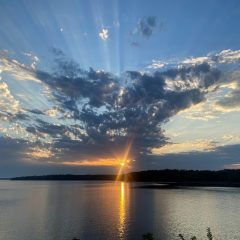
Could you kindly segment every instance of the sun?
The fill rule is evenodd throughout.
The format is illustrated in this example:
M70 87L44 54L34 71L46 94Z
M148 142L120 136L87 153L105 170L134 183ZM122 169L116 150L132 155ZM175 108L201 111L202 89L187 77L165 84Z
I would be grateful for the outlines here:
M123 167L124 165L125 167L125 163L123 161L120 165Z

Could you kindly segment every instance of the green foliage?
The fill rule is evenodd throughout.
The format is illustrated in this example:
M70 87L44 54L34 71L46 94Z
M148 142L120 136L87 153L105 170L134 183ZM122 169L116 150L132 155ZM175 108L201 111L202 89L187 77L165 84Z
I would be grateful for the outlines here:
M181 240L185 240L185 239L182 234L180 234L178 235ZM196 240L198 239L194 236L189 239L191 240Z
M213 240L213 238L210 228L208 226L207 230L207 234L208 240Z
M182 234L180 234L178 235L181 240L185 240L185 239Z
M209 240L213 240L213 236L209 227L207 229L207 239ZM186 240L182 234L180 234L178 235L181 240ZM197 238L198 237L194 236L189 239L191 240L197 240Z
M145 233L147 234L143 234L142 238L143 236L143 240L154 240L153 234L149 233Z

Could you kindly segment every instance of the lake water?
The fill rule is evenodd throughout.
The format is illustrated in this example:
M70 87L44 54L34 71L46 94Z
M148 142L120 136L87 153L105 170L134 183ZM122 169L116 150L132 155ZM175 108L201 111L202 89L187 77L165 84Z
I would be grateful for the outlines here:
M200 188L178 189L147 189L133 188L136 184L120 182L93 182L51 181L0 181L0 240L70 240L74 237L84 240L102 239L106 240L125 239L140 240L143 233L154 232L156 239L169 240L179 239L177 234L181 233L188 237L193 233L200 239L204 239L208 225L216 238L225 240L240 239L240 188Z

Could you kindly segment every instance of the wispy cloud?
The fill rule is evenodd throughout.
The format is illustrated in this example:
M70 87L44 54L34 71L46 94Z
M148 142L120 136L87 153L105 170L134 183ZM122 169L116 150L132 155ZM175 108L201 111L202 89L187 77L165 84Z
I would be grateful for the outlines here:
M186 66L193 65L198 65L203 63L207 63L211 66L215 66L221 64L231 64L240 61L240 50L236 50L226 49L228 50L223 50L217 53L210 53L206 56L189 57L184 59L175 59L159 60L153 59L151 64L147 66L147 68L152 69L160 69L164 67L166 68Z
M35 71L36 65L38 60L34 60L31 65L30 67L17 61L16 59L11 59L7 57L3 56L0 55L0 69L2 72L6 72L10 74L16 78L20 80L28 80L33 81L40 82L35 76L34 69Z
M106 41L107 40L109 36L108 29L106 28L105 28L101 29L101 31L99 33L99 37L104 41Z
M60 164L66 165L73 166L118 166L122 163L120 162L113 158L114 159L102 159L88 160L72 161L65 161Z
M170 143L165 145L165 146L158 148L154 148L152 151L153 154L161 155L172 154L186 153L193 152L201 152L214 151L216 147L216 143L208 140L200 140L198 141L191 141L179 143Z
M148 37L152 36L155 32L162 30L162 27L163 25L156 16L147 16L149 17L144 17L140 18L138 22L136 27L133 29L132 34L136 35L140 35L148 38Z
M3 82L3 80L0 80L0 111L2 114L6 114L6 119L8 115L13 115L20 111L20 108L19 101L16 100L11 93L6 82Z
M224 165L224 168L227 169L232 169L239 170L240 168L240 163L234 163L232 164L228 164Z
M229 144L240 144L240 134L226 134L223 136L223 140L227 142Z

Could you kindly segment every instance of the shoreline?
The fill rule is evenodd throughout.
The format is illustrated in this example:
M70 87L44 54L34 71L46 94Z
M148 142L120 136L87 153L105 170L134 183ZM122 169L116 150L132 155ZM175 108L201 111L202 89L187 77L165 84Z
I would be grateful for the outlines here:
M147 188L168 188L191 187L240 187L240 170L221 170L217 171L203 170L174 170L167 169L163 170L150 170L138 172L134 172L123 174L119 176L112 174L87 174L83 175L65 174L51 175L31 176L27 176L11 178L8 180L19 181L120 181L142 183L142 187Z

